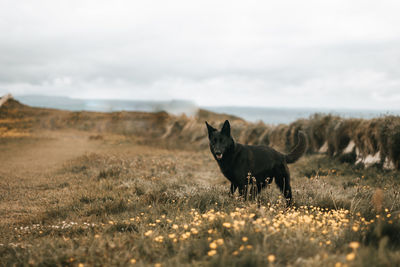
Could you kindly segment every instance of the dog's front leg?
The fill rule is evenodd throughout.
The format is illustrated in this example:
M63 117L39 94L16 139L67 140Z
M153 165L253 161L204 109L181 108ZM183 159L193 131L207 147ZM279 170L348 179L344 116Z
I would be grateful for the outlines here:
M237 188L237 186L233 183L231 183L230 192L231 195L233 196Z

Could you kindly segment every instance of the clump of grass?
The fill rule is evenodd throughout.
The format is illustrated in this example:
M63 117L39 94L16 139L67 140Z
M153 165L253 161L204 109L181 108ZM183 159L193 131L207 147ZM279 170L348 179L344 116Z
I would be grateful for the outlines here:
M100 170L99 174L98 175L98 179L114 178L118 178L118 177L121 173L124 170L121 167L117 166L111 166L106 169Z

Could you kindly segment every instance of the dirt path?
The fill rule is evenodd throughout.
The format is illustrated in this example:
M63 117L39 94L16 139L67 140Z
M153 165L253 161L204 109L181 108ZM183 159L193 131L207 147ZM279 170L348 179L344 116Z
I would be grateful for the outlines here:
M151 159L171 161L177 170L177 176L190 176L193 182L205 185L220 184L222 178L213 159L204 151L197 152L193 151L171 150L140 145L122 136L107 135L93 138L90 133L77 131L51 131L47 132L40 132L40 138L37 133L31 138L10 140L6 142L0 142L0 218L0 224L23 220L31 214L45 211L48 206L62 205L64 201L70 200L76 193L70 185L85 182L70 176L66 177L59 174L65 163L88 153L96 153L130 160L134 160L137 156L142 155ZM150 163L146 168L153 168Z
M87 151L95 150L96 146L94 142L89 142L87 136L77 135L78 134L68 133L60 133L58 138L48 136L42 139L34 139L19 141L12 141L8 143L0 145L0 174L6 174L18 177L27 176L32 176L39 173L42 174L52 170L67 160L75 157Z
M93 152L98 150L99 142L91 140L87 134L79 132L52 132L48 133L41 133L39 138L20 139L10 140L0 143L0 217L3 217L0 223L5 223L22 219L33 212L43 211L49 205L56 201L60 201L60 195L67 193L60 185L67 182L59 179L54 174L67 161L88 152Z

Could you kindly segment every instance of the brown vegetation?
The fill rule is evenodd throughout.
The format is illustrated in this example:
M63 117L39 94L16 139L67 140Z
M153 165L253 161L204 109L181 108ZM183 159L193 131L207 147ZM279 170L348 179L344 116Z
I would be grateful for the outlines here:
M316 115L308 120L300 120L289 125L268 126L261 123L252 124L236 118L230 118L235 138L244 143L273 145L283 151L290 148L295 141L296 131L302 129L308 133L310 146L309 152L325 151L335 158L317 154L305 156L291 166L294 206L287 210L276 186L267 187L256 201L246 201L228 195L229 187L209 152L204 124L205 118L215 125L221 124L227 117L202 110L197 117L171 116L165 113L118 112L107 114L91 112L72 112L28 107L10 99L0 109L0 126L5 135L0 136L0 266L109 266L113 265L168 266L398 266L400 262L400 214L399 171L383 171L374 167L364 169L340 162L345 154L366 155L380 154L398 160L398 151L391 146L399 147L398 118L390 117L367 120L345 120L334 116ZM20 136L12 133L27 133Z

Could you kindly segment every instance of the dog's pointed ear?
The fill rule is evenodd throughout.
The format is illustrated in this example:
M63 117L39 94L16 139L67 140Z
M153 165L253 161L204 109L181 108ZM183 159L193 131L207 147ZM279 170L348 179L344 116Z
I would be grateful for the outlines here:
M228 120L227 119L224 123L224 124L221 130L221 133L229 137L230 137L231 133L230 132L230 124Z
M218 131L210 125L209 125L207 121L205 121L205 123L207 127L209 138L210 138L212 133L215 131Z

